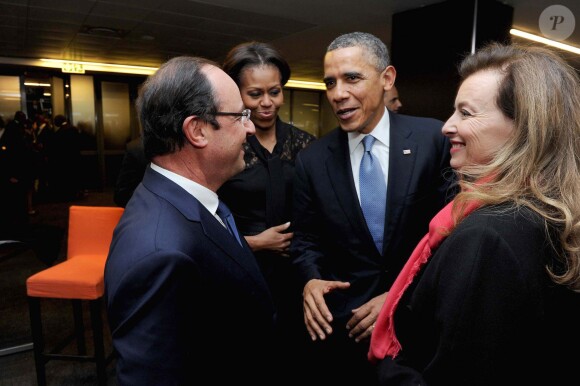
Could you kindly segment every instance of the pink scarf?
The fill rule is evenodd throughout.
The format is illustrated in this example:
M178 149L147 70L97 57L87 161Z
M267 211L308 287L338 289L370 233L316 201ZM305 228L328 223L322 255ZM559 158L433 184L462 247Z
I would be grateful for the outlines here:
M372 333L370 347L368 355L369 362L375 363L387 356L396 357L401 349L401 346L395 335L393 315L397 305L403 294L421 268L428 260L433 252L441 243L454 226L452 214L453 201L448 204L430 221L428 233L423 237L414 250L393 284L389 292L379 315ZM471 202L466 205L464 212L464 216L466 216L481 205L475 202Z

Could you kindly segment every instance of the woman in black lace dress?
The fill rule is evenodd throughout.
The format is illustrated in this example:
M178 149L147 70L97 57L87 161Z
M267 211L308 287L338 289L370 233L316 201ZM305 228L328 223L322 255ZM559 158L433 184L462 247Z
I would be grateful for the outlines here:
M287 345L306 336L302 314L301 291L294 277L293 267L287 252L292 236L291 228L292 194L294 171L294 161L297 153L315 139L313 135L280 120L277 113L284 102L283 88L290 76L290 66L276 49L266 43L250 42L235 46L228 54L222 68L232 77L239 87L245 107L251 110L251 119L256 129L255 135L250 137L244 147L246 169L225 183L218 192L219 197L228 205L234 215L238 229L245 237L255 254L268 281L278 308L278 318L284 340L280 345L283 352L292 352ZM294 372L297 366L292 366Z

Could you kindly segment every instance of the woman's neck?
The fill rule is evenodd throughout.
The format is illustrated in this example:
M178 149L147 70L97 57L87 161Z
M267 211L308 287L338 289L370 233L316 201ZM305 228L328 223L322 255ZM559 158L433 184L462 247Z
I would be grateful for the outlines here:
M276 144L276 129L275 125L267 129L260 128L256 128L255 136L263 147L267 149L271 154Z

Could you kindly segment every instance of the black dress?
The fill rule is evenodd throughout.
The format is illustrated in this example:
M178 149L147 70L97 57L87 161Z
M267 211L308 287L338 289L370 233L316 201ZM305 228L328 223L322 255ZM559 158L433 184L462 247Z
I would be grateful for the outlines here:
M226 182L218 191L219 198L226 203L233 213L238 230L244 235L256 235L271 227L291 221L294 164L297 153L317 138L304 131L282 121L278 118L276 122L276 145L271 153L261 145L255 136L250 136L244 147L245 169ZM302 289L296 277L295 268L291 263L290 258L270 251L258 251L254 253L267 280L278 311L278 322L281 341L279 345L283 352L291 353L288 343L293 345L308 337L303 320L302 307ZM289 358L279 358L285 363Z

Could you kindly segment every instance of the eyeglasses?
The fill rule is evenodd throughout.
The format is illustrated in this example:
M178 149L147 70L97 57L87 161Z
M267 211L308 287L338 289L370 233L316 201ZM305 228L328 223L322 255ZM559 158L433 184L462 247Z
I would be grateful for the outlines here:
M243 111L238 113L234 112L217 112L213 113L213 115L228 116L237 116L241 117L241 121L242 125L246 126L249 121L250 121L251 111L250 109L244 109Z

